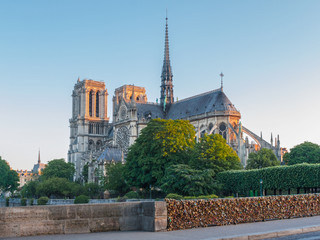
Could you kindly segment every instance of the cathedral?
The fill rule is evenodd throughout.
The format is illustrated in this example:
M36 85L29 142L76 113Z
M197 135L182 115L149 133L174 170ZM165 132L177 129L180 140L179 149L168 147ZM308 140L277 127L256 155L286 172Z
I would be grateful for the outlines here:
M173 77L169 54L168 21L166 17L164 59L162 68L160 92L160 102L148 102L145 88L133 85L125 85L115 89L113 99L113 119L112 123L107 116L107 108L108 92L104 82L85 79L76 81L72 95L72 117L70 121L70 144L68 154L68 161L75 164L76 170L76 179L83 181L82 168L88 163L89 174L88 179L93 182L100 182L99 178L105 174L105 164L112 162L125 162L125 157L129 146L134 143L140 132L148 123L152 119L158 118L165 119L181 119L188 120L195 127L197 140L205 134L221 134L227 142L237 153L244 167L249 154L262 148L272 149L276 156L281 162L284 149L280 147L279 135L273 140L272 134L270 143L248 129L241 124L241 115L223 91L223 73L220 74L221 80L220 88L174 102Z

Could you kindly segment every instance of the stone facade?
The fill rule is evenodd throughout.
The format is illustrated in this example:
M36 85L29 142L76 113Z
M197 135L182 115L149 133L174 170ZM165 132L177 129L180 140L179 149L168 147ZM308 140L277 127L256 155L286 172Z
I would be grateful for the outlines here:
M109 119L107 116L107 99L108 93L104 83L102 82L86 79L81 82L79 78L73 90L72 99L73 100L72 107L72 117L70 120L70 142L68 156L68 162L74 163L76 170L76 179L81 179L81 173L84 165L94 158L91 156L101 153L108 130L109 126Z

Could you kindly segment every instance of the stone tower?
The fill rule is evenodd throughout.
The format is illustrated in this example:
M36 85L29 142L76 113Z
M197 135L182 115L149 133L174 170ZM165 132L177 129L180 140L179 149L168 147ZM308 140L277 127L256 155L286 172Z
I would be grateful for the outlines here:
M81 175L83 166L94 158L94 153L102 150L109 123L109 119L107 116L107 99L108 93L104 82L84 79L82 82L79 78L76 84L75 84L72 96L72 118L69 120L70 124L70 142L68 154L68 162L75 164L76 174L75 178L81 180L82 176Z

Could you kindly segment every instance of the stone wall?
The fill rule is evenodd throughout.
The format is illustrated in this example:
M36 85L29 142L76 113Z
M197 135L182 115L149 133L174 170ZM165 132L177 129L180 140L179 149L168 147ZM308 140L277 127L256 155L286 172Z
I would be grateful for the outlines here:
M59 234L84 233L94 232L117 231L131 231L135 230L152 231L165 231L167 227L167 211L165 202L133 202L129 203L90 204L54 206L38 206L20 207L0 208L0 237L14 237L38 235Z

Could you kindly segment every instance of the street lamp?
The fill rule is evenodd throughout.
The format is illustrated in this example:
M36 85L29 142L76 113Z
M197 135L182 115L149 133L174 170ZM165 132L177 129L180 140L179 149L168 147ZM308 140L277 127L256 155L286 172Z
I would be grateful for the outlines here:
M262 187L263 181L264 180L260 179L260 194L261 198L263 196Z

